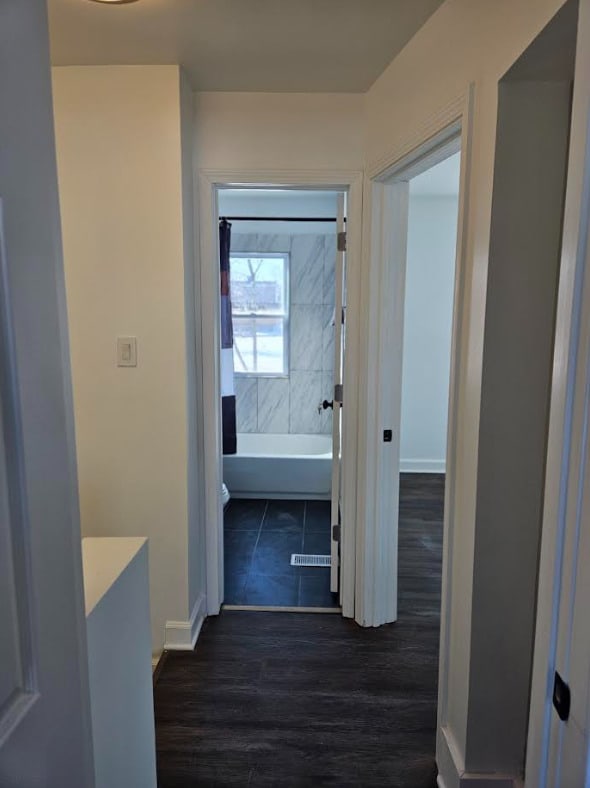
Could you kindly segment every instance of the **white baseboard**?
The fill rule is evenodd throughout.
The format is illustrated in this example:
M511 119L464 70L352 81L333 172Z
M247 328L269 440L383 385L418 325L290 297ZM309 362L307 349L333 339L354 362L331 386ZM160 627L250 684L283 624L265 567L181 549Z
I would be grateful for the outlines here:
M475 773L466 771L463 758L451 732L445 727L438 730L437 743L437 765L439 772L437 779L437 785L441 788L523 788L520 778L506 774L494 773Z
M424 459L400 459L400 471L404 473L437 473L444 474L446 469L446 460Z
M195 646L197 639L206 616L206 600L204 594L200 594L196 601L188 621L167 621L165 627L165 639L164 650L193 650Z

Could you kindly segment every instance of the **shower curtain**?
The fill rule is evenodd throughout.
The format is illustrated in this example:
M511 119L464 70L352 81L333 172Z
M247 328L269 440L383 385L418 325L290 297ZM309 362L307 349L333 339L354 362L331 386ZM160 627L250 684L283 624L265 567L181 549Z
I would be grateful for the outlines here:
M233 347L233 332L230 284L230 266L231 224L222 218L219 226L220 269L221 319L221 386L222 408L222 448L223 454L236 454L237 450L236 425L236 402L234 386Z

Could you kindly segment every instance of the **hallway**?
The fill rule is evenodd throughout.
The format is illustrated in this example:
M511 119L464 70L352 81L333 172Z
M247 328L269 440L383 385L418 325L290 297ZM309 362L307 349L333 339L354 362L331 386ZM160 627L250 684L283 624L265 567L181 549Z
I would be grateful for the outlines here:
M435 744L444 476L402 475L400 502L400 528L399 619L396 624L375 629L363 629L337 615L282 613L223 612L220 617L206 620L195 652L167 653L156 678L155 701L159 787L178 788L192 785L221 786L395 786L399 788L432 788L436 785Z

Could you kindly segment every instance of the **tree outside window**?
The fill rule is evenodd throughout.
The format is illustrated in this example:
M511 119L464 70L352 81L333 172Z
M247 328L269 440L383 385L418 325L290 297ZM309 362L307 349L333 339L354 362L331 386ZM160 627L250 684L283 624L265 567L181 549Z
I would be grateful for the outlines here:
M232 310L234 335L234 370L237 375L269 376L286 376L288 372L288 279L289 257L288 253L233 253L230 258Z

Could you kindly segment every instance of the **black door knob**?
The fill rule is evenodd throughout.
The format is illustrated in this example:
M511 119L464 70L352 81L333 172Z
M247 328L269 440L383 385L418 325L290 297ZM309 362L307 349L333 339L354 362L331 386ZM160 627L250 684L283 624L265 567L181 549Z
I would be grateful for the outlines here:
M329 401L325 400L322 403L322 408L325 410L329 408L332 408L333 410L333 401Z

